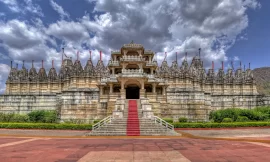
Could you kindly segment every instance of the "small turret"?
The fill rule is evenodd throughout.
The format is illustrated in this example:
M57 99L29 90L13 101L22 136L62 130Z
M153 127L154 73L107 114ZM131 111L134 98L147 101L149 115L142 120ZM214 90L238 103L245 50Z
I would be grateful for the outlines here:
M48 77L47 79L47 74L43 64L43 59L42 62L42 67L40 69L38 74L39 82L47 82L48 80L47 81Z
M29 72L29 81L32 82L36 82L38 78L38 75L34 66L34 60L32 60L32 66Z
M58 80L56 69L54 67L54 60L52 60L52 66L50 70L49 69L48 77L49 81L53 82Z
M92 62L92 58L91 51L89 51L90 55L89 59L88 59L85 67L84 68L84 75L87 76L94 76L95 74L95 70Z

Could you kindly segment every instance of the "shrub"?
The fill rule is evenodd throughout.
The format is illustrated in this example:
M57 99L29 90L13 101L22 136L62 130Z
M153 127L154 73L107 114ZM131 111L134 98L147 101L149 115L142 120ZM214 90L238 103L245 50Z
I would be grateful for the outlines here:
M227 123L232 122L234 121L230 118L224 118L222 121L223 123Z
M187 118L183 117L180 117L179 119L179 123L180 122L182 123L187 122Z
M92 125L88 124L66 124L48 123L0 123L0 128L13 129L53 129L70 130L90 130L92 129Z
M102 120L94 120L93 123L95 124L101 121Z
M169 123L173 123L173 119L171 118L163 118L163 120Z
M270 126L270 122L233 122L231 123L173 123L175 129L176 128L227 128L244 127L268 127Z
M26 114L13 114L13 115L9 122L15 122L22 123L29 122L29 116Z
M226 109L214 111L211 112L209 118L210 116L210 120L214 120L216 122L222 122L224 118L230 118L234 121L237 121L239 115L240 116L246 116L249 120L254 121L264 121L268 119L270 119L270 107L257 107L259 108L251 109L252 110L244 109L234 108L230 109Z
M245 116L238 116L237 120L235 121L240 122L245 122L249 121L249 118Z
M58 116L57 111L53 110L37 110L33 111L29 113L28 112L29 119L31 122L44 123L53 123L57 122Z
M5 113L0 113L0 122L29 122L29 117L27 115L23 114L6 113Z

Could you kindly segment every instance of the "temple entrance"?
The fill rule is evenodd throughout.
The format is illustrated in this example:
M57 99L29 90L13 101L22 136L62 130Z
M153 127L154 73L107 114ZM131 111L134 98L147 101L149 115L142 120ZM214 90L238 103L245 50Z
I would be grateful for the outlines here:
M140 88L136 86L137 87L127 87L126 90L126 99L139 99L140 97Z

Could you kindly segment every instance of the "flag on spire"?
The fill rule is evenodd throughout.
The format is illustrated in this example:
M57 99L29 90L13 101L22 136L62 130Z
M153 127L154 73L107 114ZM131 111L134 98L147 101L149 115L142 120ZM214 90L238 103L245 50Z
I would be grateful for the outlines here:
M166 60L167 56L167 52L165 52L164 62Z

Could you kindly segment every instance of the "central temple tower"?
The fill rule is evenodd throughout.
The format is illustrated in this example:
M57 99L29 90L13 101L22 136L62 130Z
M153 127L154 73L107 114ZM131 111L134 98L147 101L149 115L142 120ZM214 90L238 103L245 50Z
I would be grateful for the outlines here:
M122 47L120 51L113 51L111 55L111 60L109 60L108 67L110 71L110 75L106 78L101 79L99 86L100 92L100 96L107 95L103 90L109 89L109 96L113 97L113 94L118 94L123 99L138 99L148 97L145 95L155 95L157 90L158 89L162 90L165 95L166 82L162 79L156 78L154 76L156 72L157 68L157 62L154 58L154 53L150 50L145 50L142 45L131 42L130 44L126 44Z

